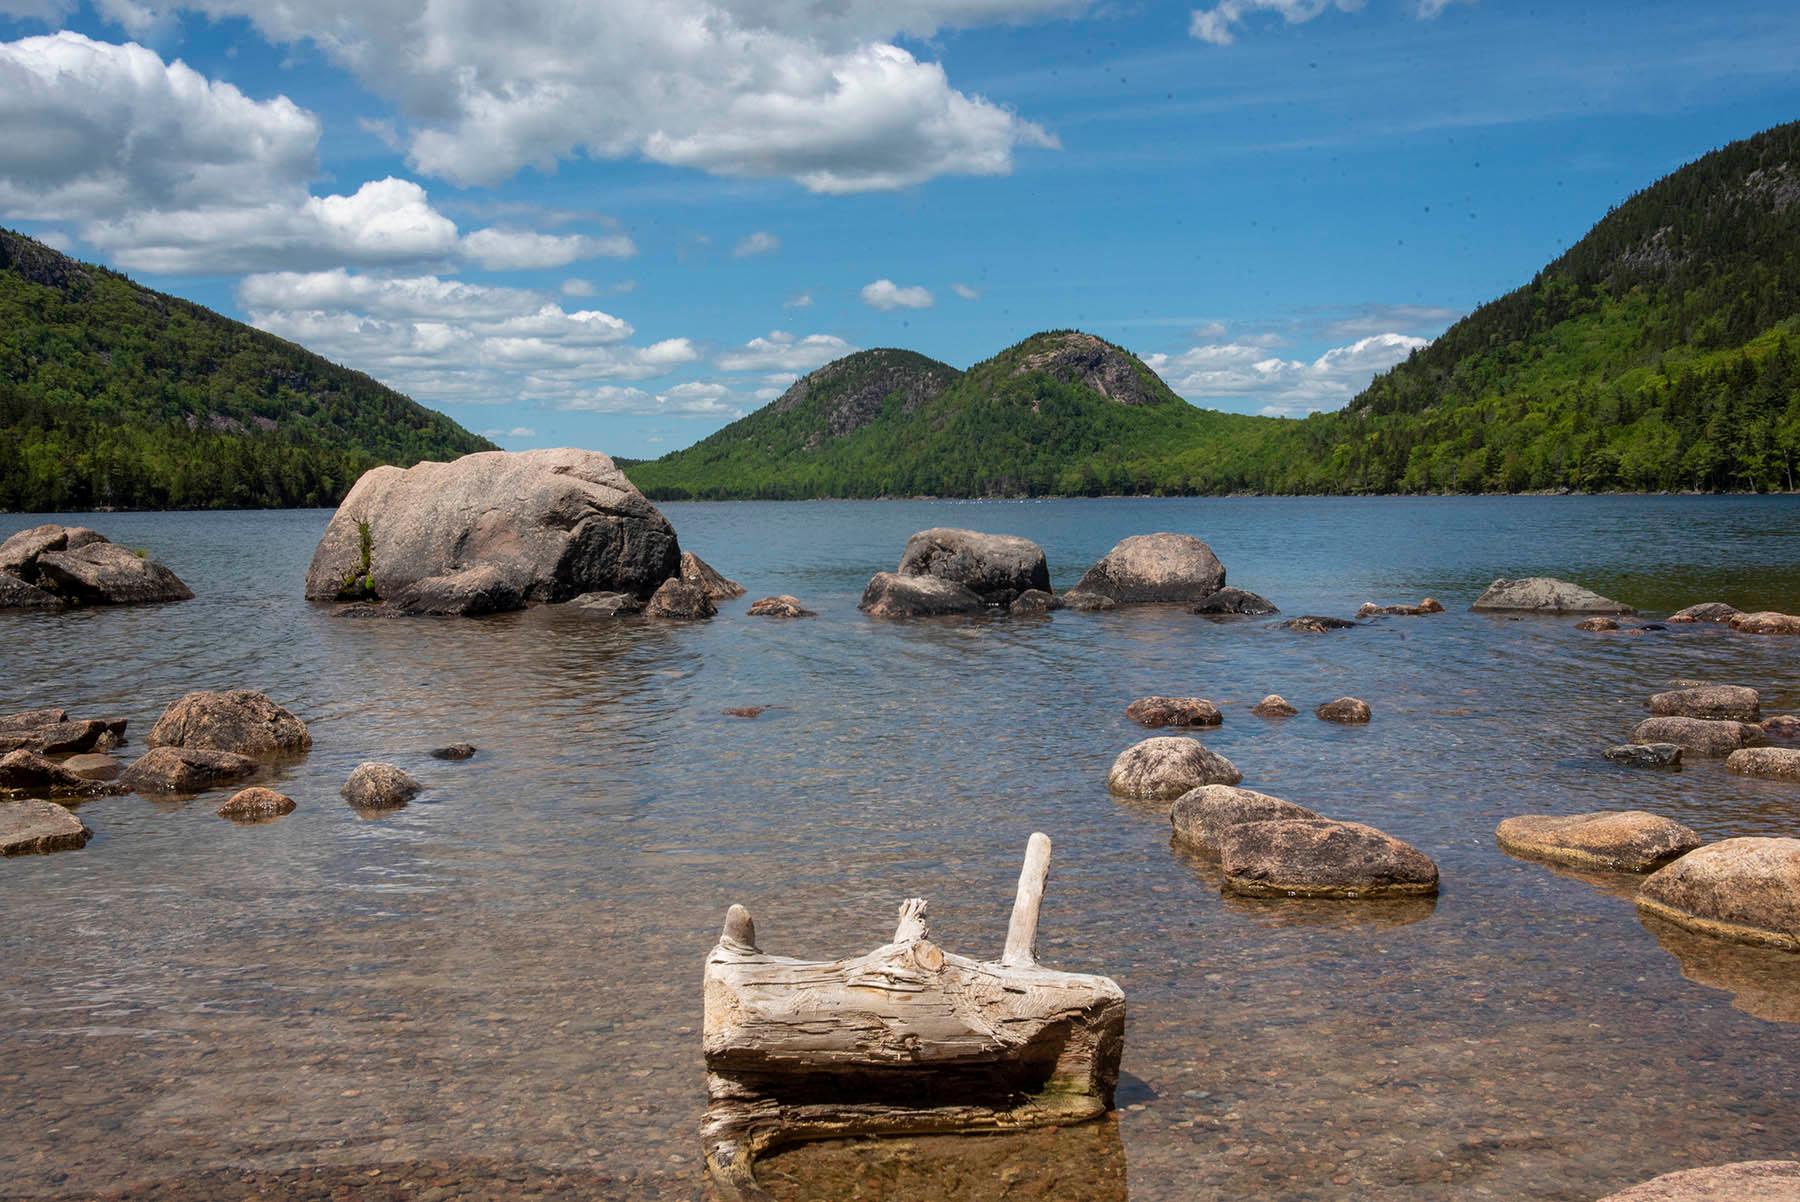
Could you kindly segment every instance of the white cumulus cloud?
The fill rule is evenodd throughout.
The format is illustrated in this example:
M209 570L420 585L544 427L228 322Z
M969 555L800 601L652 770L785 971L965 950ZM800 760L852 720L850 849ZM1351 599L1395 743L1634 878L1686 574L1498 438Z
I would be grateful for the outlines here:
M755 231L741 239L735 247L733 253L735 257L743 258L771 253L779 249L781 241L777 235L764 231Z
M632 239L624 235L597 237L579 234L553 235L511 229L483 228L466 235L462 240L462 251L468 257L489 270L538 269L562 267L576 261L601 257L626 258L635 255L637 249Z
M1191 13L1189 31L1192 37L1216 45L1231 45L1235 40L1237 30L1251 14L1259 12L1274 13L1289 25L1307 23L1332 8L1347 12L1358 11L1362 6L1362 0L1221 0L1213 8L1196 10Z
M952 291L959 297L967 301L974 301L980 299L981 293L979 289L962 282L956 282L951 285Z
M923 286L899 286L890 279L882 278L865 285L859 293L864 303L874 308L885 311L901 308L921 309L931 307L935 301L932 293Z
M1264 414L1296 416L1311 412L1339 408L1367 386L1374 375L1402 361L1415 350L1429 344L1427 339L1387 331L1329 349L1311 361L1273 357L1259 339L1196 346L1177 355L1153 354L1144 362L1165 379L1173 390L1188 399L1225 398L1261 401Z
M808 371L847 354L856 349L843 339L834 335L814 334L799 337L777 329L765 337L753 338L740 348L722 353L715 361L715 366L724 371L782 371L790 374Z

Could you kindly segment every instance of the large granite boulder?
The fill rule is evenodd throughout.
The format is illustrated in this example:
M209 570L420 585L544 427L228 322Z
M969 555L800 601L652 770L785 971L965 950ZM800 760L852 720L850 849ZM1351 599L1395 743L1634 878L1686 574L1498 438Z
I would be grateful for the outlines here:
M236 753L211 749L163 746L151 749L131 764L118 779L118 784L133 792L148 794L193 794L224 785L236 783L256 774L262 767L256 759Z
M1470 608L1479 612L1531 612L1549 614L1584 613L1617 614L1634 614L1636 609L1572 583L1549 577L1533 577L1513 580L1496 579Z
M1641 811L1604 811L1567 816L1527 815L1505 819L1496 828L1496 838L1502 848L1515 854L1580 867L1619 872L1648 872L1701 846L1701 839L1693 830L1668 818Z
M1186 845L1217 857L1225 830L1242 823L1292 819L1316 819L1322 816L1307 808L1258 791L1227 785L1206 785L1191 790L1177 798L1171 808L1170 819L1176 839Z
M0 856L50 852L81 848L93 834L75 815L61 805L40 798L0 802Z
M1177 698L1158 695L1137 699L1126 707L1126 716L1140 725L1151 728L1170 727L1213 727L1222 724L1222 715L1215 704L1209 700L1195 697Z
M906 545L896 571L902 576L929 576L961 584L991 605L1007 606L1020 594L1030 590L1050 592L1050 580L1045 556L1041 546L1023 537L952 528L933 528L913 534Z
M1724 767L1729 772L1747 776L1800 783L1800 748L1752 747L1731 752L1726 758Z
M1634 726L1630 739L1633 744L1674 744L1690 752L1703 756L1722 757L1743 747L1759 745L1765 740L1760 726L1736 721L1669 716L1648 718Z
M1748 614L1740 614L1730 619L1730 629L1742 633L1777 635L1800 635L1800 616L1771 611L1762 611Z
M896 573L877 572L867 585L858 608L873 617L902 618L978 613L986 609L986 602L976 593L960 583L931 576L903 576Z
M1703 685L1662 692L1649 697L1647 705L1652 715L1752 722L1760 722L1760 696L1757 690L1746 687L1727 685Z
M1663 1175L1604 1198L1599 1202L1800 1202L1800 1160L1742 1162L1686 1170Z
M1704 602L1683 609L1669 615L1666 621L1672 623L1728 623L1742 612L1735 607L1723 602Z
M743 596L747 590L740 584L724 576L692 552L684 552L680 557L677 574L682 581L698 587L713 601L733 599Z
M312 740L305 723L262 693L248 690L190 692L168 706L150 731L146 741L150 748L166 746L226 751L249 756L271 756L304 752L311 747Z
M1143 740L1118 755L1108 774L1108 788L1113 795L1138 800L1171 801L1200 786L1211 784L1237 785L1242 775L1229 760L1207 748L1195 739L1175 736L1161 736Z
M1241 896L1364 899L1429 896L1438 892L1439 873L1432 860L1414 847L1367 825L1316 818L1238 823L1225 828L1220 837L1220 858L1224 879L1223 892Z
M1072 608L1086 607L1085 597L1104 598L1118 604L1169 603L1201 603L1225 587L1226 569L1206 543L1198 538L1183 534L1163 532L1128 537L1114 546L1103 558L1093 565L1070 592L1068 600Z
M342 502L315 551L306 579L306 597L316 601L380 599L406 611L471 615L572 599L589 592L612 591L647 597L678 570L681 552L673 528L603 453L569 449L518 452L481 452L447 463L423 462L409 469L386 466L365 473Z
M384 810L402 807L421 792L424 786L403 770L391 764L380 762L364 762L355 768L341 790L341 794L352 807L364 810Z
M18 532L0 544L0 608L39 607L50 605L117 605L170 602L191 599L194 594L170 569L132 550L112 543L93 529L50 524Z
M1709 844L1684 856L1646 878L1635 899L1639 907L1702 933L1742 942L1800 950L1800 838L1740 837Z

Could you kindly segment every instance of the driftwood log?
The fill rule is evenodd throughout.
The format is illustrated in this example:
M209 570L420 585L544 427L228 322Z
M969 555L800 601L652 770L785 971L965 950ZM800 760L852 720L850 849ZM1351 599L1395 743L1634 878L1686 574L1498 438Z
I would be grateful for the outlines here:
M1056 971L1036 964L1033 948L1051 841L1039 832L1029 842L1003 956L998 961L980 962L945 952L930 939L922 898L903 903L893 941L861 956L822 963L763 954L748 911L734 904L705 966L704 1039L710 1101L702 1133L707 1166L726 1202L753 1202L770 1197L755 1182L753 1160L774 1146L802 1140L941 1132L982 1132L1077 1123L1112 1109L1126 1019L1123 992L1109 977Z

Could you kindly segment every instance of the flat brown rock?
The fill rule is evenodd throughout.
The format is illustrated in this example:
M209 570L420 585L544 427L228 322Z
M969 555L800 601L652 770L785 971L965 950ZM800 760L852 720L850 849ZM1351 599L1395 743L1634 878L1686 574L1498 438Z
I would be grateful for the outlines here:
M1222 716L1216 705L1209 700L1195 697L1180 698L1160 696L1151 696L1133 701L1126 709L1126 716L1138 724L1151 728L1174 727L1212 727L1222 724Z
M1741 612L1737 608L1722 602L1706 602L1690 606L1669 615L1666 621L1673 623L1727 623Z
M1577 584L1548 577L1495 580L1470 608L1478 612L1531 612L1549 614L1588 613L1617 615L1636 613L1632 607L1598 594Z
M752 603L748 609L748 615L782 618L798 618L814 616L814 611L805 608L798 598L788 595L777 595L760 599Z
M1264 793L1228 785L1207 785L1185 792L1173 803L1170 816L1174 834L1182 843L1217 856L1226 828L1248 822L1293 819L1318 819L1320 815L1304 807Z
M152 794L190 794L243 780L255 774L261 766L256 759L235 753L208 749L163 746L151 749L131 764L120 777L118 783L131 791Z
M705 588L673 576L657 588L643 611L646 617L669 620L698 620L710 618L718 612Z
M1800 616L1769 611L1738 615L1730 620L1730 628L1741 633L1776 635L1800 635Z
M1736 941L1800 950L1800 838L1748 837L1724 839L1691 852L1646 878L1635 899L1639 907L1702 933Z
M1366 899L1435 895L1439 887L1437 865L1414 847L1367 825L1323 819L1290 819L1235 824L1224 829L1219 849L1226 893L1240 896Z
M872 577L863 594L859 608L872 617L907 618L980 613L986 609L986 604L979 595L960 583L933 576L905 576L889 572L878 572Z
M1319 719L1343 724L1367 724L1373 715L1370 706L1360 699L1352 697L1341 697L1316 707L1315 714Z
M66 710L55 707L47 707L0 716L0 732L11 732L35 729L67 721L69 716Z
M69 757L62 762L63 769L85 780L101 782L115 780L121 769L119 761L112 756L104 753L88 753Z
M33 751L21 749L0 756L0 791L79 795L87 795L115 791L111 785L86 779Z
M238 820L271 818L288 814L296 808L296 803L290 798L274 790L262 787L250 787L234 794L217 808L216 812L219 816Z
M1690 752L1711 757L1722 757L1743 747L1759 744L1764 739L1760 727L1735 721L1680 717L1651 717L1639 723L1632 731L1630 742L1638 744L1665 743L1677 745Z
M1664 1175L1604 1198L1599 1202L1800 1202L1800 1160L1743 1162L1686 1170Z
M7 856L77 849L85 845L92 833L75 815L62 806L39 798L14 801L0 801L0 856Z
M1568 816L1530 815L1508 818L1498 825L1495 835L1501 847L1515 854L1581 867L1620 872L1648 872L1702 845L1696 832L1668 818L1641 811L1604 811Z
M1269 694L1251 708L1251 712L1261 717L1270 718L1290 717L1298 714L1299 710L1278 694Z
M147 745L152 748L167 746L222 751L251 756L266 756L297 753L310 749L312 741L305 723L262 693L248 690L190 692L168 706L148 734Z
M1727 771L1741 775L1800 783L1800 748L1782 748L1757 747L1741 749L1733 752L1724 760Z
M1658 693L1649 698L1647 705L1652 715L1755 722L1760 720L1760 696L1756 689L1729 685L1703 685Z
M1209 784L1236 785L1243 777L1230 761L1190 737L1162 736L1144 740L1127 749L1116 758L1108 776L1108 788L1114 795L1139 800L1172 801L1192 789Z

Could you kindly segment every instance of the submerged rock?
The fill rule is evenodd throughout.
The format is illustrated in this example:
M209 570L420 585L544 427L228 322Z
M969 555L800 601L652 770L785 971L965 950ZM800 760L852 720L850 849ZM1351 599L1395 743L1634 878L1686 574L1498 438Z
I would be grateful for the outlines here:
M1315 714L1319 719L1344 724L1366 724L1372 719L1372 708L1362 699L1345 696L1322 704L1316 708Z
M1222 724L1222 715L1215 704L1209 700L1195 697L1181 698L1152 696L1139 699L1129 704L1126 709L1127 717L1141 725L1152 728L1172 726L1189 727L1212 727Z
M254 690L192 691L168 706L148 734L147 745L152 748L167 746L227 751L250 756L271 756L304 752L312 746L309 729L298 717L263 694Z
M381 762L364 762L354 770L342 788L341 795L354 808L372 810L401 808L424 789L414 778L394 765Z
M1161 736L1144 740L1125 750L1115 760L1108 774L1108 790L1116 796L1140 800L1172 801L1192 789L1209 784L1236 785L1242 780L1241 774L1229 760L1189 737Z
M902 576L896 573L879 572L870 580L859 605L860 610L874 617L903 618L979 613L987 606L980 596L961 584L931 576Z
M716 616L717 609L705 590L697 585L678 578L671 578L659 586L644 609L644 615L650 618L670 620L701 620Z
M678 566L678 575L681 580L698 587L713 601L733 599L743 596L747 591L743 586L720 573L691 552L686 552L681 555Z
M1611 632L1620 630L1620 623L1614 618L1607 616L1596 616L1588 618L1576 623L1576 629L1588 632Z
M1634 614L1636 609L1569 582L1547 577L1533 577L1513 580L1496 579L1470 608L1478 612L1503 612Z
M1774 715L1762 720L1760 725L1765 734L1770 737L1785 739L1800 739L1800 716L1792 715Z
M1021 593L1011 601L1008 607L1009 612L1016 614L1038 614L1050 612L1063 608L1063 602L1047 590L1030 589Z
M1051 587L1046 558L1040 545L1022 537L951 528L933 528L913 534L907 543L896 571L901 576L930 576L960 584L991 605L1007 606L1024 591L1049 592Z
M1767 837L1729 838L1694 850L1645 879L1635 900L1641 908L1702 933L1737 941L1800 950L1800 839Z
M754 719L759 717L767 710L767 706L753 705L751 706L727 707L720 712L725 716L747 719Z
M1727 685L1702 685L1658 693L1648 698L1647 707L1654 716L1675 716L1755 722L1760 720L1760 697L1757 691L1747 687Z
M1061 601L1064 608L1079 612L1102 612L1117 609L1119 603L1110 597L1095 593L1084 593L1072 591L1062 595Z
M749 606L748 614L752 616L762 616L780 618L799 618L816 616L814 612L808 609L796 598L790 595L777 595L757 600Z
M289 797L274 790L262 787L251 787L235 793L217 808L216 812L218 816L236 820L253 820L277 817L290 813L296 808L296 803Z
M1322 633L1352 628L1357 624L1352 621L1332 617L1316 615L1301 615L1278 624L1283 628L1291 631L1303 633Z
M1706 602L1687 607L1670 615L1665 621L1673 623L1727 623L1741 612L1737 608L1722 602Z
M0 801L0 856L53 852L82 848L93 833L67 808L39 798L15 801Z
M315 551L306 580L306 598L317 601L383 599L398 608L426 607L429 612L471 614L567 600L598 590L646 596L678 571L680 552L673 528L605 454L559 449L521 452L480 452L446 463L423 462L411 468L379 467L364 474L345 497Z
M1279 613L1278 608L1269 600L1257 594L1233 587L1223 587L1189 610L1193 614L1213 616L1265 616Z
M261 769L259 761L248 756L215 749L162 746L152 748L126 768L118 783L131 791L149 794L190 794L247 779Z
M193 594L170 569L130 549L113 544L97 532L84 527L68 527L50 524L21 531L0 543L0 608L58 605L117 605L170 602L191 599Z
M63 769L85 780L103 782L115 780L121 772L121 764L113 756L102 753L86 753L72 756L62 762Z
M1219 840L1225 892L1242 896L1365 899L1434 895L1438 889L1438 869L1431 859L1415 848L1375 828L1361 824L1314 818L1239 823L1225 828Z
M1074 608L1074 595L1104 597L1120 604L1203 602L1225 586L1226 570L1208 545L1198 538L1183 534L1163 532L1131 536L1119 542L1081 578L1067 599Z
M435 759L450 761L460 761L472 758L477 752L477 748L472 744L464 742L449 745L431 750L428 754Z
M1294 819L1316 819L1321 816L1307 808L1261 792L1228 785L1207 785L1190 790L1176 799L1171 808L1171 822L1175 837L1187 845L1217 857L1224 832L1230 827L1248 822Z
M1666 1174L1604 1198L1599 1202L1800 1202L1800 1160L1742 1162L1692 1169Z
M1800 748L1753 747L1730 752L1724 764L1727 771L1741 775L1800 783Z
M1378 605L1372 602L1366 602L1358 609L1356 617L1360 620L1378 616L1420 616L1444 612L1444 606L1434 598L1427 597L1415 605L1400 604Z
M1755 613L1738 615L1730 620L1730 629L1742 633L1776 635L1800 635L1800 616L1792 615L1771 611L1764 611Z
M611 617L641 613L646 605L646 600L633 594L607 591L597 591L583 594L568 602L568 607L601 616Z
M1252 713L1264 718L1282 718L1294 716L1300 711L1278 694L1268 694L1251 709Z
M1595 812L1568 816L1530 815L1508 818L1497 825L1496 838L1502 848L1516 854L1582 867L1618 872L1648 872L1702 845L1696 832L1668 818L1639 810Z
M1665 768L1681 766L1683 747L1673 743L1654 743L1624 744L1607 748L1602 754L1604 758L1612 762L1642 767Z
M1722 757L1740 748L1761 743L1763 738L1760 727L1735 721L1677 717L1652 717L1641 722L1633 729L1630 742L1637 744L1672 743L1697 754L1713 757Z

